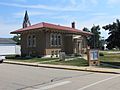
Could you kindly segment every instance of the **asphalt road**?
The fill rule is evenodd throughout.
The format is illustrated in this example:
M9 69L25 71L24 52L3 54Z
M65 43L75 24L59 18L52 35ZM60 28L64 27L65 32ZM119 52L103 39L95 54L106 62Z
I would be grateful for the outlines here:
M28 66L16 65L10 64L6 64L2 63L4 64L0 64L0 90L120 90L120 75L116 74L111 74L99 73L80 71L75 71L59 69L44 68Z

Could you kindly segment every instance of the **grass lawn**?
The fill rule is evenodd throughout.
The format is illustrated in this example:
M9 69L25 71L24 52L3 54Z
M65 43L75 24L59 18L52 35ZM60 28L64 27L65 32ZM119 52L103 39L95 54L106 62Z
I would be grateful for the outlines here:
M65 65L78 66L88 66L88 63L85 59L81 58L76 58L76 59L65 61L61 61L57 60L59 61L46 62L43 64L50 64L61 65Z
M120 66L120 53L114 53L102 52L104 55L105 56L100 56L100 61L105 63L113 65Z
M22 58L8 57L9 59L7 60L16 61L22 62L35 63L48 64L62 65L66 65L77 66L88 66L88 63L85 59L81 58L76 58L72 60L62 61L61 61L57 58L34 58L28 59Z
M10 60L22 62L34 63L38 62L39 64L39 62L48 61L57 60L59 58L33 58L29 59L21 58L19 59L8 59Z
M88 61L82 58L76 58L72 60L63 61L59 61L59 59L57 58L38 58L24 59L25 58L17 59L12 58L8 60L13 60L22 62L35 63L51 64L58 65L64 65L79 66L88 66ZM115 65L116 66L120 66L120 53L109 53L109 51L101 51L99 52L104 54L104 56L100 56L99 60L101 60L99 61L107 64ZM105 67L103 66L101 65L100 67ZM110 67L108 66L107 66L106 67ZM47 61L49 62L46 62Z

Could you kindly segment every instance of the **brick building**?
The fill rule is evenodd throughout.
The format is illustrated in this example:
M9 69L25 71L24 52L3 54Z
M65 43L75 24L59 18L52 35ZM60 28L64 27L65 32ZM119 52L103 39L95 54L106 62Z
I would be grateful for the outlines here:
M27 14L25 14L25 16L23 24L24 27L15 31L11 32L11 34L20 34L21 36L21 55L24 56L29 56L27 55L34 56L43 56L52 57L50 56L56 57L58 56L60 51L62 51L69 55L74 54L80 54L85 50L87 46L86 37L87 37L93 34L91 33L79 30L75 28L75 23L73 22L71 27L69 27L58 25L53 24L49 23L42 22L37 24L31 25L30 24L29 19ZM26 22L25 20L26 18Z

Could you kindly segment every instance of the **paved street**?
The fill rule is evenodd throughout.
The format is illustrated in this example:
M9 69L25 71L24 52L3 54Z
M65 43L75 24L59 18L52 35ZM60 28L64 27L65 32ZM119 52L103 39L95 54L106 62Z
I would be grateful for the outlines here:
M38 67L24 66L20 65L6 64L2 63L4 64L0 64L0 90L120 90L120 75L116 74L111 74L99 73L80 71L75 71L59 69L44 68Z

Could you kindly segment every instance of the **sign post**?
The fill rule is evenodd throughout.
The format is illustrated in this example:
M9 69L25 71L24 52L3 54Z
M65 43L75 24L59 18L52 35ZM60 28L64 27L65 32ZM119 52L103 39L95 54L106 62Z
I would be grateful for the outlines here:
M89 65L90 66L96 66L100 65L99 58L98 60L99 56L99 51L94 49L93 50L87 49L87 57Z
M59 54L59 58L61 61L65 61L65 52L60 52Z

